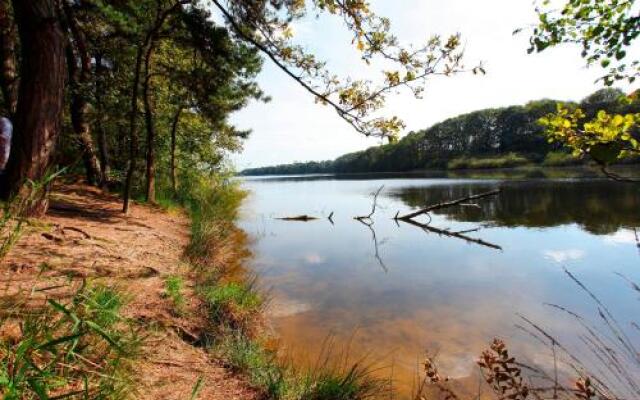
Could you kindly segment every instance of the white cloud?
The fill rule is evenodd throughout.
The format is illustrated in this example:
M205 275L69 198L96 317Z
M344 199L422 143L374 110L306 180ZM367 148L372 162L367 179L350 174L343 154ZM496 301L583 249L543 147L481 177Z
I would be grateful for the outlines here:
M324 262L325 258L319 255L320 254L311 253L309 254L308 254L303 257L305 262L308 264L320 264Z
M577 260L581 259L585 256L585 252L581 250L577 249L567 249L565 250L547 250L543 252L545 257L554 261L557 263L562 263L566 261L573 260Z
M275 318L279 318L288 317L309 311L311 308L310 304L298 302L288 299L274 299L269 305L267 309L267 313L271 316Z
M619 231L612 235L609 235L604 238L604 242L609 245L630 244L636 244L636 236L633 230L624 229Z

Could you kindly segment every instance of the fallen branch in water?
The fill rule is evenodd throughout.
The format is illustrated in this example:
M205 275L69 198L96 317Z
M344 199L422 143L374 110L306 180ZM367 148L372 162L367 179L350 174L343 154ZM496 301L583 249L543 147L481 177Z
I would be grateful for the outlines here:
M405 219L401 218L397 220L410 224L417 227L421 229L426 232L431 232L443 236L451 237L463 240L472 243L499 250L503 250L501 246L479 239L474 238L467 236L462 233L458 232L453 232L443 229L436 228L432 227L427 224L420 223L412 219ZM474 231L471 230L467 232Z
M307 222L312 221L320 219L319 218L307 215L300 215L298 216L290 217L276 218L277 220L288 221Z
M432 211L436 210L464 204L469 201L483 198L499 194L502 190L498 189L492 191L470 196L469 196L451 201L438 203L419 210L409 214L404 215L399 217L396 215L395 219L405 221L405 222L423 214L427 214Z

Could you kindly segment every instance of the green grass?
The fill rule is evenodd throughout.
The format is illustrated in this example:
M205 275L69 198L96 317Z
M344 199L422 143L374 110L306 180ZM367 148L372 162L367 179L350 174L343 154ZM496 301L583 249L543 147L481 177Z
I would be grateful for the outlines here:
M70 302L60 303L50 299L46 309L35 311L16 310L0 322L4 325L20 320L20 336L0 341L0 397L6 400L29 399L76 398L99 399L121 399L130 397L132 386L130 361L137 353L140 342L131 324L119 315L119 311L125 300L116 290L102 286L95 286L81 289Z
M244 335L236 333L230 331L216 347L217 352L224 359L226 363L233 371L245 374L248 378L250 384L255 387L260 389L265 393L265 397L271 399L284 399L290 390L285 375L287 370L278 363L276 355L272 352L268 351L259 343L255 340L249 339Z
M178 276L170 276L165 279L165 291L164 295L171 300L174 306L174 309L179 316L184 312L185 303L186 305L185 298L183 293L184 287L184 282L182 278Z
M449 169L482 169L505 168L510 168L530 165L531 161L524 157L515 153L509 153L504 155L492 157L459 157L448 162L447 167Z
M212 323L216 325L230 326L236 329L247 330L252 322L260 312L264 303L262 297L255 289L251 283L246 283L231 282L229 283L220 283L215 286L206 287L201 290L202 294L207 306Z

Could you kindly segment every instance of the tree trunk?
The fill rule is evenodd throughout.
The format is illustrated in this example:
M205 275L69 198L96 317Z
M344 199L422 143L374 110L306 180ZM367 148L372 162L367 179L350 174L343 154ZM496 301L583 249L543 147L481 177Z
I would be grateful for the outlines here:
M15 123L16 133L13 137L12 152L7 170L7 181L2 190L4 197L8 198L10 194L25 195L31 191L26 185L27 181L39 183L44 181L48 174L52 172L52 158L60 130L64 98L65 76L65 38L57 14L55 0L13 0L16 24L20 35L22 53L19 95ZM27 213L33 215L45 213L48 205L46 197L49 185L45 186L31 203Z
M148 32L143 42L138 49L134 74L133 90L132 94L130 119L129 123L130 143L130 159L124 189L123 212L127 213L129 209L132 182L136 166L136 160L138 152L137 117L138 113L138 103L140 80L143 59L150 50L151 52L152 43L156 38L166 19L183 5L190 2L187 0L180 0L175 3L169 8L158 14L155 23Z
M145 46L140 46L137 52L136 63L134 73L131 100L131 107L129 119L129 163L125 182L123 206L123 213L128 214L133 178L136 168L139 144L138 143L137 123L138 109L138 103L140 80L143 58L145 51Z
M17 45L17 36L16 27L13 18L11 17L9 0L0 0L0 55L2 62L0 78L0 84L3 94L9 118L13 119L16 112L18 99L17 55L16 53Z
M154 204L156 200L155 195L155 139L156 135L154 123L153 108L150 91L151 87L151 64L154 47L153 41L150 45L145 58L145 78L143 86L143 95L145 114L146 130L147 134L146 171L146 201Z
M170 176L173 194L177 194L177 189L176 166L176 151L177 135L177 131L181 114L183 110L181 105L177 110L174 116L172 124L171 136L170 155Z
M88 120L89 106L86 94L91 78L92 68L84 34L78 25L70 5L65 0L64 9L66 18L71 35L68 39L67 59L71 90L70 114L73 128L77 138L85 169L87 184L96 185L101 175L99 166L94 147L90 124ZM80 68L78 68L78 61L80 61Z
M95 122L98 139L99 156L101 176L99 186L104 189L107 188L109 182L110 166L108 146L105 128L104 125L104 108L102 99L104 95L104 67L102 64L102 55L98 53L95 57L95 76L96 118Z

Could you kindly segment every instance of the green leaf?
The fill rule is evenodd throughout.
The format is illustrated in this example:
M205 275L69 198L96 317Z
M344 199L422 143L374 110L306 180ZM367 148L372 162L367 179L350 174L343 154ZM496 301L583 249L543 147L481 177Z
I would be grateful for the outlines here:
M112 338L99 326L95 323L91 321L85 321L86 325L102 337L114 347L119 351L122 352L123 350L117 342Z

